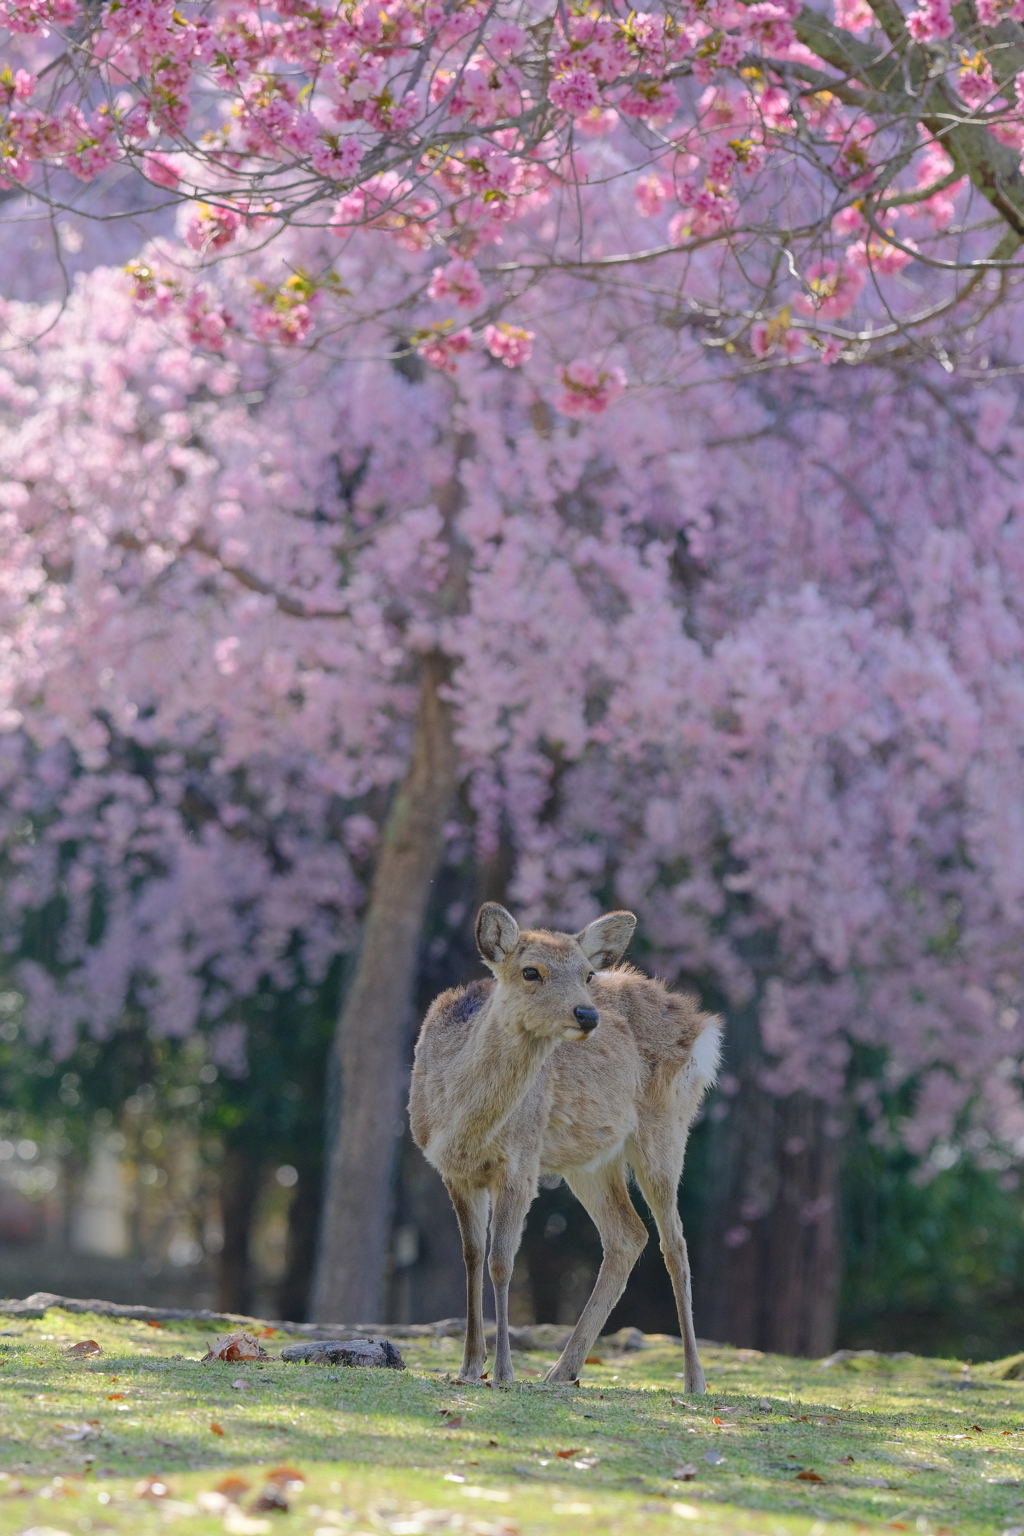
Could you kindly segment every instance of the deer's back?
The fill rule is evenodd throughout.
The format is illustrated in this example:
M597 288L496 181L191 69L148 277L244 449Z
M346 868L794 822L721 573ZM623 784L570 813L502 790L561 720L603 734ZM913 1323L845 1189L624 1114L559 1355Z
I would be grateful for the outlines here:
M671 992L661 980L647 976L627 964L599 974L591 988L599 1011L612 1010L624 1017L647 1065L677 1070L689 1061L694 1046L708 1024L718 1022L702 1011L695 996Z
M417 1146L425 1148L430 1138L433 1119L445 1112L443 1103L431 1103L426 1089L430 1081L443 1100L447 1070L466 1045L476 1019L495 987L493 978L476 979L466 985L447 990L434 999L425 1017L417 1040L409 1101L410 1125Z

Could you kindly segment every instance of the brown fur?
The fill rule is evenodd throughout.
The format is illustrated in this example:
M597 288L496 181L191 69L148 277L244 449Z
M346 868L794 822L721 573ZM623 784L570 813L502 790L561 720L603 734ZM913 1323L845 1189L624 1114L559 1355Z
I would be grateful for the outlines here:
M636 923L631 913L609 913L575 936L539 930L520 932L511 915L495 903L486 903L477 920L478 943L495 979L442 993L426 1015L417 1045L409 1105L413 1138L444 1179L460 1222L467 1273L467 1331L462 1376L479 1380L485 1359L482 1311L482 1278L489 1206L493 1208L489 1267L496 1299L497 1329L494 1380L513 1380L507 1317L508 1286L524 1220L543 1176L562 1175L593 1218L603 1242L603 1260L593 1293L548 1380L574 1380L622 1290L648 1235L627 1193L630 1168L657 1222L662 1248L674 1287L685 1355L686 1391L704 1391L691 1314L689 1265L676 1201L688 1130L717 1065L719 1020L700 1011L695 998L669 992L663 983L617 963ZM706 1029L713 1032L695 1054L694 1049ZM541 979L523 978L531 966Z

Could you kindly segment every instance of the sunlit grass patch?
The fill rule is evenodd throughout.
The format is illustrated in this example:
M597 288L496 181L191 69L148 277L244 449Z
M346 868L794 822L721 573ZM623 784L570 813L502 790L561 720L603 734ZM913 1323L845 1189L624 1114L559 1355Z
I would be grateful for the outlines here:
M546 1386L541 1376L553 1355L517 1355L519 1381L509 1390L459 1383L457 1340L402 1341L405 1372L265 1362L199 1363L212 1336L189 1323L162 1326L52 1311L41 1320L0 1319L0 1536L41 1528L62 1531L148 1531L180 1523L184 1532L340 1532L403 1536L659 1531L776 1536L879 1530L1000 1532L1024 1523L1024 1384L1001 1380L995 1365L972 1372L957 1362L865 1355L839 1357L830 1365L717 1347L703 1349L710 1390L703 1399L684 1396L680 1349L663 1340L635 1353L603 1352L576 1386ZM101 1353L70 1355L69 1347L91 1338ZM263 1342L275 1358L288 1340L280 1334Z

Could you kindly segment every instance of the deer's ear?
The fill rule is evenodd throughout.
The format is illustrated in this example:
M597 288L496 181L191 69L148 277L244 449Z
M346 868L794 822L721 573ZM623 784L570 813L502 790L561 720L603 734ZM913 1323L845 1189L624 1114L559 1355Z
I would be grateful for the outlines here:
M516 921L504 907L495 902L487 902L480 909L476 923L476 939L480 953L486 964L493 969L500 966L519 942L520 932Z
M576 940L596 970L608 969L619 960L630 942L637 920L631 912L617 911L605 915L597 919L576 935Z

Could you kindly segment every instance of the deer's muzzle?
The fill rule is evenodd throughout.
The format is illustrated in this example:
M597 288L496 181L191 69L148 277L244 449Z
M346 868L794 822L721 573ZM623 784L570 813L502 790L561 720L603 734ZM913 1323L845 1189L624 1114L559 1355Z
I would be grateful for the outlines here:
M580 1005L574 1008L574 1016L581 1029L587 1034L591 1032L597 1027L599 1020L599 1013L597 1009Z

